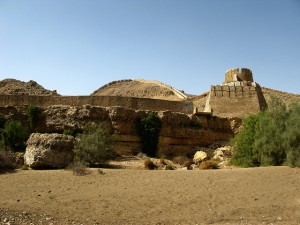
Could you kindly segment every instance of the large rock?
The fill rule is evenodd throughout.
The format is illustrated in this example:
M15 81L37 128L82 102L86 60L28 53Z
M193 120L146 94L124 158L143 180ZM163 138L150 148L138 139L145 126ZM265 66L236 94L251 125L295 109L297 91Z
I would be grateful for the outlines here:
M69 164L69 163L73 161L74 155L73 149L75 142L75 138L71 136L67 135L59 134L47 134L33 133L27 142L27 146L26 151L24 157L24 163L32 168L62 168Z
M206 159L207 159L207 153L203 151L197 151L194 156L194 159L193 160L195 164L199 164L200 163Z

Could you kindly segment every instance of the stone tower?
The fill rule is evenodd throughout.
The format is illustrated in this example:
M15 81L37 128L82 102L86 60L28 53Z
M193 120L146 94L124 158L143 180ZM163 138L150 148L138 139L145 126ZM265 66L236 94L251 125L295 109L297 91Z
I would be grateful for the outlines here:
M250 69L244 68L235 68L226 71L225 76L225 82L219 85L212 86L206 102L205 109L206 112L211 112L215 115L223 117L243 117L248 114L255 113L263 109L267 106L259 84L254 82L252 72Z

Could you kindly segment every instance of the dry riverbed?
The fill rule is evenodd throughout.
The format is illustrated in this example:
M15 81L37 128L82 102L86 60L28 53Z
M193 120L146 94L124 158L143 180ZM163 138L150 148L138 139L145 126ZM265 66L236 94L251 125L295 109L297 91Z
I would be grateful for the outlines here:
M71 171L63 170L42 170L38 171L30 170L26 171L18 170L14 173L0 175L0 224L200 224L283 224L287 225L300 224L300 169L293 169L285 167L267 167L263 168L237 169L205 170L179 170L171 171L159 170L151 171L139 169L104 169L105 175L98 174L95 168L91 174L84 176L74 176Z

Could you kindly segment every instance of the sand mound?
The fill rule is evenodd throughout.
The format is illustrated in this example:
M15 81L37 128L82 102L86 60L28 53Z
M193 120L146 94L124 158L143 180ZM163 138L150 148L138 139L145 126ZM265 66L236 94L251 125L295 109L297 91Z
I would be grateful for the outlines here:
M118 81L114 81L103 86L90 95L95 96L124 96L128 97L147 98L157 99L172 100L183 100L187 98L184 93L168 85L162 83L158 81L138 80L122 80Z
M47 96L51 95L54 96L58 96L59 94L58 95L56 91L51 91L44 88L36 82L31 80L28 82L24 82L14 79L5 79L0 81L0 94L5 95L28 95Z

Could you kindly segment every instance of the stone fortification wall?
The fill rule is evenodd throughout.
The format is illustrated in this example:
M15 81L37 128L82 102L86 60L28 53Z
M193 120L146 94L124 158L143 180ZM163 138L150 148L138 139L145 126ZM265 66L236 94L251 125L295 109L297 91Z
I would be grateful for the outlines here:
M184 93L173 87L164 83L160 82L161 81L151 80L138 79L135 81L140 81L140 82L152 84L156 84L169 89L173 91L176 96L182 99L187 99L187 97Z
M222 86L224 85L211 86L211 90L206 103L205 111L211 111L215 115L222 117L244 117L245 115L258 112L266 107L266 103L261 90L260 86L256 84L251 86Z
M110 82L104 85L97 90L92 93L91 95L93 95L99 91L103 89L112 85L114 85L118 83L128 82L132 82L134 80L130 79L122 79L124 80L119 80Z
M131 97L111 96L32 96L18 95L20 96L12 95L0 95L0 106L21 106L33 104L38 106L45 107L55 105L59 105L78 106L87 105L108 107L113 106L121 106L127 108L138 110L167 111L165 110L176 112L189 113L193 113L193 103L186 101L171 101L154 99L138 98Z

